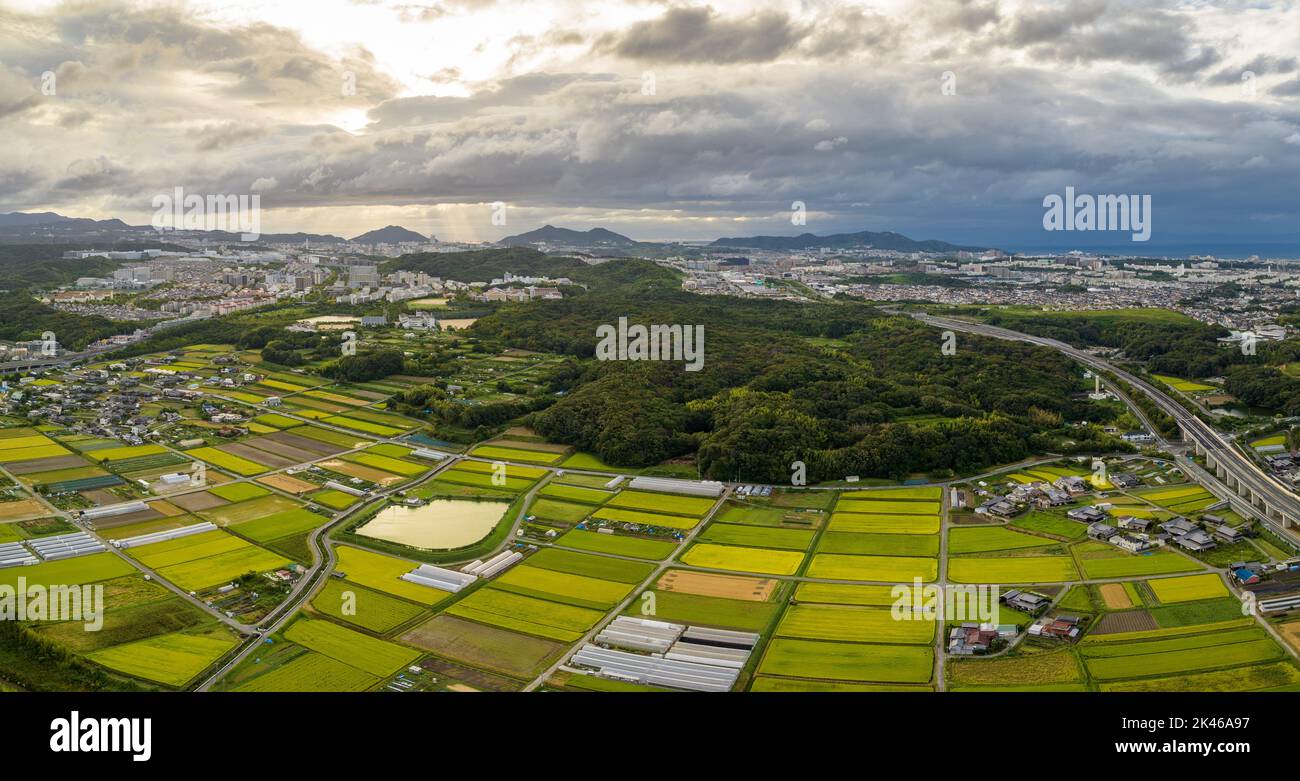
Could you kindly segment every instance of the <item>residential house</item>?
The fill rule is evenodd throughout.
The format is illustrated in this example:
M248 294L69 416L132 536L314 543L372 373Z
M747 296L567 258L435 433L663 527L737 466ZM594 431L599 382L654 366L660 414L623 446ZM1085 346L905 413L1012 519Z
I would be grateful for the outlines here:
M1093 522L1087 528L1087 534L1089 538L1097 540L1107 540L1118 533L1117 529L1111 525L1099 522Z

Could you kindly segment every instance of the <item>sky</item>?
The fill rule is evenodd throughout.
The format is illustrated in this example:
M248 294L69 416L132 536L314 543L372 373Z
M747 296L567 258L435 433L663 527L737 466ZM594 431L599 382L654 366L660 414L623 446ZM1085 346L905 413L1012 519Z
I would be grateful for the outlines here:
M1065 192L1151 196L1151 247L1247 246L1300 247L1300 2L1082 0L678 1L634 0L311 0L307 2L0 2L0 211L40 211L149 224L159 193L259 194L263 233L308 231L348 237L392 223L454 241L490 241L548 223L578 229L602 226L644 241L872 230L1010 249L1100 245L1135 250L1129 234L1044 231L1044 197ZM791 220L795 202L803 205L804 225Z

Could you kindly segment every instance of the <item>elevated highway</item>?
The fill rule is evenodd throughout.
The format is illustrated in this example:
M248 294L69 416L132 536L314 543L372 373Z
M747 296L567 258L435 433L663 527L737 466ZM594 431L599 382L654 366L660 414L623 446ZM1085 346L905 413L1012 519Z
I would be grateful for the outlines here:
M1248 456L1237 449L1230 440L1158 388L1094 355L1057 340L1027 334L989 325L911 312L912 317L930 326L1007 340L1027 342L1054 349L1095 370L1111 373L1148 397L1163 411L1176 421L1184 441L1200 456L1204 457L1207 469L1221 489L1224 485L1235 496L1222 498L1229 499L1234 509L1264 520L1290 542L1300 543L1300 532L1294 529L1300 524L1300 497L1287 485L1265 472ZM1201 472L1198 466L1192 473Z

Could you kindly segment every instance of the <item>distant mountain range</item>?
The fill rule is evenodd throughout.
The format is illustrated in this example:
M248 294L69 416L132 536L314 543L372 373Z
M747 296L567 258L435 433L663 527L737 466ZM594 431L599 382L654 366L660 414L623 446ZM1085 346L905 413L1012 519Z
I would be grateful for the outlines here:
M51 212L28 213L15 212L0 215L0 243L70 243L162 240L184 238L233 243L240 241L240 234L222 231L160 231L150 226L132 226L118 219L99 220L69 217ZM822 249L857 249L870 248L903 252L949 253L959 251L980 251L989 248L961 246L938 240L915 240L897 233L864 231L820 236L810 233L793 236L761 236L720 238L707 245L714 248L790 251ZM503 238L497 244L505 246L536 247L540 245L596 250L632 250L662 252L678 246L671 242L642 242L600 227L582 231L549 225L537 229ZM331 245L346 243L371 244L412 242L427 243L437 240L397 225L390 225L349 239L330 234L299 233L279 234L260 234L259 243Z
M603 228L595 228L585 231L580 231L548 225L538 229L524 233L503 238L496 243L507 246L531 246L541 243L559 245L570 247L606 248L636 246L639 242L622 235Z
M715 247L791 251L817 249L863 249L868 248L904 252L923 252L938 253L962 251L981 251L991 248L983 247L960 246L937 240L915 240L897 233L864 231L855 233L844 233L822 236L806 233L795 236L760 236L717 239L708 246Z
M205 239L216 242L241 242L239 234L225 231L173 230L160 231L151 226L132 226L118 219L99 220L68 217L51 212L33 213L14 212L0 215L0 243L106 242L163 240L177 238ZM263 243L293 243L336 244L346 242L343 238L328 234L299 233L285 234L260 234L259 241Z
M429 243L432 238L395 225L390 225L380 229L372 230L350 239L351 243L368 244L378 244L382 243L393 244L405 242L412 242Z

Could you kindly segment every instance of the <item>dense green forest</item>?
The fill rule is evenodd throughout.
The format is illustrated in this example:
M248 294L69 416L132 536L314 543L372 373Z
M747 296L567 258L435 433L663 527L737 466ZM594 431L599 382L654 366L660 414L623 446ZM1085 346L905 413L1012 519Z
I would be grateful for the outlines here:
M1249 407L1289 415L1300 415L1300 381L1275 367L1300 361L1300 341L1257 341L1253 355L1246 354L1234 344L1226 345L1216 340L1229 334L1227 329L1210 325L1164 310L1146 310L1079 312L1024 312L1016 310L987 310L983 319L990 324L1060 340L1078 346L1101 346L1121 349L1126 357L1139 363L1150 373L1186 378L1225 377L1224 390Z
M681 362L584 361L560 400L529 416L529 423L548 438L575 445L617 465L641 466L696 452L704 476L776 481L788 480L793 461L804 461L811 480L837 479L848 474L900 477L917 472L967 471L1049 450L1068 453L1124 447L1095 426L1075 427L1071 423L1106 419L1105 410L1080 397L1080 369L1050 349L970 337L953 356L941 353L939 333L904 317L890 316L859 302L815 304L699 296L681 291L675 273L646 261L627 260L595 266L585 278L592 290L561 300L509 306L475 324L475 336L517 347L593 358L598 327L625 317L632 323L702 325L706 333L704 370L686 373Z
M521 247L452 253L421 253L405 255L382 264L381 271L387 273L401 270L422 271L436 277L448 278L463 282L488 282L509 272L521 276L546 276L557 278L583 272L590 268L585 262L575 258L551 257L537 250Z
M26 292L0 293L0 339L16 341L38 339L46 331L52 331L63 347L78 350L83 348L90 342L116 334L129 333L140 326L136 323L115 321L99 316L91 316L59 311L34 299Z
M84 276L105 276L121 266L122 262L99 257L80 259L64 259L63 253L70 250L92 249L91 245L75 244L41 245L16 244L8 245L0 244L0 299L0 340L37 340L45 331L53 331L64 347L80 350L90 342L116 334L128 333L139 327L137 323L115 321L104 317L62 312L33 299L32 291L67 285ZM120 250L139 249L146 245L118 244L107 249Z

